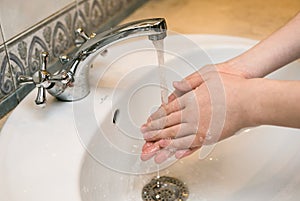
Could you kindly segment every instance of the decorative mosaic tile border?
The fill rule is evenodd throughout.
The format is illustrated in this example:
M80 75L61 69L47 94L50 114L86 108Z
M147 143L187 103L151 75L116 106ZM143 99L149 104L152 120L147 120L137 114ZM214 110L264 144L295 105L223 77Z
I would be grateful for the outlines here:
M65 54L75 48L75 37L74 30L80 27L84 29L87 33L99 32L115 25L128 15L147 0L83 0L76 6L74 2L54 15L45 20L19 35L6 42L8 53L6 57L4 46L0 46L0 118L16 106L34 87L29 85L25 86L21 86L17 81L17 76L21 75L31 75L39 69L39 56L41 51L48 51L50 55L49 60L49 66L57 61L59 56Z

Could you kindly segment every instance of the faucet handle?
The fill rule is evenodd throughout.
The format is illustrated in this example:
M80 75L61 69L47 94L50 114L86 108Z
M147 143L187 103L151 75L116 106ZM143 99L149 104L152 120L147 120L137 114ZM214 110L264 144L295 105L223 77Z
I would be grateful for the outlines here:
M49 87L51 83L49 82L49 78L48 80L50 74L49 73L47 70L47 66L49 54L48 52L42 52L40 55L40 71L39 69L38 74L37 78L38 78L37 82L35 82L36 85L38 90L37 95L35 102L38 106L42 106L42 107L46 105L46 87Z
M63 64L64 64L70 61L70 58L66 55L63 55L59 56L59 61Z
M83 43L92 38L96 36L96 34L94 33L90 34L90 36L88 36L88 34L81 28L79 28L75 30L75 33L77 38L75 40L75 45L78 47L82 45Z
M50 73L47 70L47 65L49 53L47 52L42 52L40 56L40 69L36 72L34 73L32 77L31 76L21 75L18 78L19 83L22 84L35 84L38 90L36 99L35 101L36 105L41 106L43 106L42 107L46 105L46 88L48 88L51 84L51 82L49 78L50 77Z

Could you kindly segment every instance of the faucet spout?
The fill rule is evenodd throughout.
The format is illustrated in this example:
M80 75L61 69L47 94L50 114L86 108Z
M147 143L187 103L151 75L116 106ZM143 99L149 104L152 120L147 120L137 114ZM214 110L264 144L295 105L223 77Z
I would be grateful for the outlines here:
M141 36L147 36L151 40L161 40L166 37L167 25L165 19L161 18L155 18L151 19L148 19L132 22L122 25L116 27L96 35L90 38L84 42L68 61L64 63L61 69L64 69L58 74L60 75L55 75L56 79L52 79L54 83L51 88L47 89L49 93L61 100L66 101L74 101L79 100L83 98L89 94L89 81L88 77L89 72L89 68L96 56L105 51L108 46L120 41L130 38ZM57 78L61 75L61 81Z
M151 40L158 40L162 39L166 37L166 33L167 27L165 19L161 18L153 18L155 19L138 20L140 21L131 22L114 28L97 35L86 42L85 42L77 52L77 55L83 55L86 57L94 53L98 54L99 49L101 51L106 46L122 40L134 37L141 36L147 36Z

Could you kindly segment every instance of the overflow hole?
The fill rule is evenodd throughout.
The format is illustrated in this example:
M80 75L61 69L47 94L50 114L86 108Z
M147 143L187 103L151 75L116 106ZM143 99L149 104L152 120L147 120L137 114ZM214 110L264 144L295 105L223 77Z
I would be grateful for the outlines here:
M118 116L119 116L119 109L116 109L114 113L112 121L114 125L115 124L116 124Z

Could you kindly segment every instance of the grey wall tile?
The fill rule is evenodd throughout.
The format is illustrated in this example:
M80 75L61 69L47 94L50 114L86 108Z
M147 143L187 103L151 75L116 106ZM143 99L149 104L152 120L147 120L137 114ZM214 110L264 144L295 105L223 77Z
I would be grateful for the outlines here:
M52 16L41 23L30 29L25 31L21 34L7 42L8 50L8 56L6 56L3 48L0 49L0 63L1 67L0 78L0 117L18 104L34 87L33 85L24 86L17 82L18 75L25 75L32 76L39 68L39 56L41 51L49 51L49 66L58 61L58 57L70 51L75 48L75 37L74 30L81 26L87 33L98 32L113 26L117 24L138 7L143 4L147 0L85 0L80 3L78 11L75 4L71 5L64 10Z

